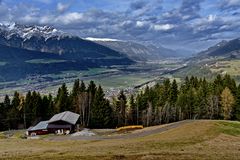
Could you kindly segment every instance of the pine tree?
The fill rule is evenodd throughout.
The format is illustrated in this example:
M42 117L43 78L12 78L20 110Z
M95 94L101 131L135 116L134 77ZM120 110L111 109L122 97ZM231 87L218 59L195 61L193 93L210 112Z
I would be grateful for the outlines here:
M7 120L9 125L8 125L10 129L17 129L18 127L18 126L20 119L19 109L20 105L20 96L18 92L15 92L12 100L12 106L8 113L7 114Z
M69 101L69 97L67 88L65 83L59 88L58 93L56 99L55 98L56 113L63 112L68 110L71 109L70 106Z
M33 109L34 105L33 107L33 101L32 94L29 90L25 97L25 102L24 111L26 116L25 119L26 123L26 127L27 127L31 126L35 117L35 113L33 113Z
M87 111L88 115L87 118L88 116L87 125L88 125L90 124L91 114L92 111L91 110L93 106L93 102L95 97L96 91L97 90L96 85L93 81L90 81L90 82L87 89L88 97L88 107Z
M48 105L48 109L47 116L45 117L51 118L54 114L54 105L53 98L51 94L49 94L48 97L49 104Z
M176 80L174 79L171 85L170 92L169 101L171 105L175 105L176 101L177 101L178 93L178 86Z
M79 87L80 92L85 92L86 91L86 87L84 82L82 81L81 80L80 89Z
M137 106L135 102L134 96L132 94L130 97L129 104L130 108L129 117L129 123L133 125L133 124L137 124Z
M197 91L196 96L196 107L194 111L195 112L196 118L200 118L201 120L201 118L206 119L204 118L209 118L208 111L209 111L208 108L208 99L209 95L208 90L208 84L205 78L204 78L201 83L200 86Z
M51 113L50 103L51 103L48 96L44 95L42 99L42 103L40 113L41 111L41 116L42 120L48 120L50 118L51 115L50 111Z
M105 96L101 86L100 85L97 89L93 103L92 109L91 112L91 120L90 127L101 128L111 127L112 125L112 119L113 111L109 103L110 102L103 97Z
M7 119L7 114L11 108L11 101L8 95L6 95L4 99L4 101L0 106L0 119L1 119L0 121L1 125L1 129L4 130L8 129L10 127L8 122Z
M236 96L236 102L234 106L233 115L233 119L240 120L240 85L238 85Z
M39 122L37 121L41 121L42 117L42 113L43 114L41 110L42 110L42 99L40 93L38 93L34 91L32 94L33 111L34 117L34 121Z
M80 92L80 83L78 78L77 81L76 79L73 85L72 94L73 98L75 98Z
M127 123L126 113L126 109L127 105L125 104L127 104L126 97L123 90L121 90L118 96L118 109L119 107L118 114L119 112L118 116L119 114L118 120L118 124L119 126L126 125Z

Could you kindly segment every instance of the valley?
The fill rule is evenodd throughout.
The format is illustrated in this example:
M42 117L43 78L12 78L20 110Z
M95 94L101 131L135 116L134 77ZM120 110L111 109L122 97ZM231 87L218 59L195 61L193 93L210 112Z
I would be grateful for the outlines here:
M132 65L118 65L106 67L96 68L91 68L84 70L75 70L61 71L58 73L49 74L29 75L26 78L15 81L0 82L0 97L3 98L7 94L12 96L15 91L19 91L23 94L27 93L30 89L47 95L48 94L56 95L58 88L65 82L70 89L76 79L84 80L82 81L87 82L93 80L98 84L102 85L105 91L106 96L110 97L118 94L121 89L123 89L128 93L133 93L143 86L143 88L147 85L152 85L164 78L171 77L169 73L179 69L179 68L186 67L181 63L183 59L179 58L173 58L169 59L166 59L162 61L154 61L142 62ZM46 64L51 63L51 64L64 62L66 61L60 60L52 60L35 59L33 60L29 60L28 63L41 63Z

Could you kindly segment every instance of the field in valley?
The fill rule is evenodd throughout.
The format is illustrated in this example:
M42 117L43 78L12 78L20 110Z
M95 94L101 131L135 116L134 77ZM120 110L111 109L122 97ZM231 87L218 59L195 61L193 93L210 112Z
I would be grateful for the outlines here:
M157 126L143 129L135 132L142 132L153 133L142 137L129 138L123 139L114 138L93 140L51 140L47 138L44 138L40 140L32 140L20 139L16 137L5 139L1 135L0 144L0 159L84 159L88 160L101 159L135 159L133 160L140 159L185 159L230 159L228 160L240 159L240 122L220 121L213 121L201 120L197 121L193 121L189 123L183 123L175 127L159 133L150 132L159 128L163 126ZM130 135L134 133L126 133Z
M135 88L134 87L155 79L162 76L164 72L167 72L183 66L178 60L164 60L166 61L157 62L139 63L134 65L126 66L117 66L97 68L91 68L87 70L75 71L77 70L62 71L61 73L40 75L30 75L24 79L21 79L17 81L4 81L0 82L0 98L3 98L7 94L12 96L15 90L23 94L30 90L34 90L44 94L51 94L55 95L59 87L64 83L66 83L70 90L71 89L74 81L78 79L82 80L87 83L91 80L95 81L97 84L101 84L105 90L110 91L107 93L117 92L121 89ZM59 61L53 60L46 61L41 59L33 60L28 63L54 63Z

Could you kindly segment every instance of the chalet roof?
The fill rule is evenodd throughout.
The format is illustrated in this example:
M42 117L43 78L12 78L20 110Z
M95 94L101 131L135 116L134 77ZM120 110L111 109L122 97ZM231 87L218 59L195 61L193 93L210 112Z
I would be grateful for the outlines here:
M48 125L48 121L42 121L40 122L36 125L37 126L31 127L27 130L29 131L33 131L42 130L46 130Z
M80 115L69 111L65 111L65 112L60 113L53 116L48 122L49 123L51 123L59 121L64 121L69 123L73 125L75 125L78 120L80 116Z

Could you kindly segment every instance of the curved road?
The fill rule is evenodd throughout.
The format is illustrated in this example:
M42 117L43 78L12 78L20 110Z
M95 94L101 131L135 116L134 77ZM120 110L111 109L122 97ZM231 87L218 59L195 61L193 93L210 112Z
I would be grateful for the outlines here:
M185 124L191 123L195 120L183 120L185 121L181 121L173 123L167 124L164 126L156 126L156 128L151 129L147 128L140 130L139 130L136 132L131 133L127 134L119 135L105 136L107 135L101 136L98 135L94 136L73 136L69 135L65 136L56 136L47 138L47 140L104 140L121 139L129 139L142 137L157 134L162 133L168 131L168 130L176 128Z

